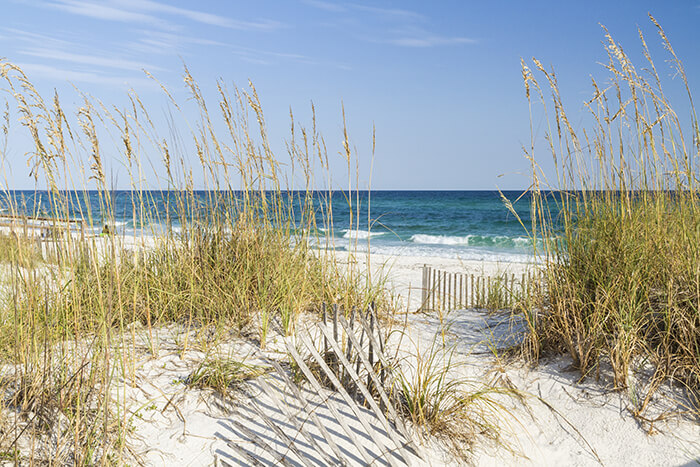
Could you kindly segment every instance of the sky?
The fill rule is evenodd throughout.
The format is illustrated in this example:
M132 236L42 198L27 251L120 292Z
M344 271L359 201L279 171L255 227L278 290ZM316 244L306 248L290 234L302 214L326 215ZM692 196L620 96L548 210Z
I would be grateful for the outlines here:
M334 165L341 165L342 107L360 165L359 188L386 189L523 189L529 185L528 166L521 147L530 140L530 120L521 73L521 59L537 58L556 70L565 103L574 117L592 92L590 77L605 76L602 64L606 59L603 24L631 56L641 56L637 28L642 28L653 50L662 50L647 13L651 13L660 22L685 66L692 90L700 92L700 0L634 1L437 1L223 0L177 1L155 0L3 0L0 21L0 56L21 67L44 95L50 97L55 89L70 106L81 104L74 86L109 104L124 105L127 90L136 89L149 107L167 115L167 100L142 70L148 70L170 89L178 101L187 99L182 77L184 63L207 93L213 95L217 79L243 87L251 79L260 95L274 149L282 151L289 134L289 110L308 124L312 101ZM4 156L10 168L9 188L32 188L22 135L15 137ZM671 78L672 71L661 55L660 73ZM376 150L372 157L372 130L376 129ZM572 119L576 127L585 119Z

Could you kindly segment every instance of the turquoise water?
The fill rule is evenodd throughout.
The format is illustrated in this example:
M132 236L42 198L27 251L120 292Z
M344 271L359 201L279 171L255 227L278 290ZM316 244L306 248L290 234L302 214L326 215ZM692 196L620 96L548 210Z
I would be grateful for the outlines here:
M494 191L372 191L370 198L370 228L367 230L366 210L361 209L361 226L355 229L343 228L342 222L334 221L336 242L341 248L347 248L350 242L356 243L359 248L366 248L366 237L371 236L370 248L375 253L423 256L437 256L477 260L521 261L532 255L532 245L526 231L517 219L505 206L499 193ZM513 205L525 226L530 224L530 199L526 196ZM347 220L347 207L336 207L339 203L334 202L334 216L339 214ZM515 201L522 192L503 192L509 200Z
M371 238L369 247L374 253L426 256L437 256L477 260L522 261L531 256L532 246L526 231L514 215L504 205L500 194L495 191L375 191L354 193L352 201L354 224L350 225L350 208L344 193L336 192L332 195L333 225L324 225L320 215L317 219L321 238L332 232L332 247L341 250L352 248L367 250L367 239ZM133 208L137 193L129 191L115 191L113 195L113 220L101 210L98 193L92 192L75 194L75 201L69 212L69 217L85 217L89 207L95 231L99 231L104 223L114 223L118 232L129 235L141 228L146 232L162 232L169 227L177 232L179 224L177 209L171 193L155 191L144 192L150 212L146 217L153 220L134 226ZM9 194L24 213L38 215L50 213L50 198L46 192L14 191ZM513 206L526 227L530 221L530 198L526 195ZM207 206L208 192L195 192L203 207ZM328 198L328 192L317 192L314 197L318 205ZM503 192L513 202L522 192Z

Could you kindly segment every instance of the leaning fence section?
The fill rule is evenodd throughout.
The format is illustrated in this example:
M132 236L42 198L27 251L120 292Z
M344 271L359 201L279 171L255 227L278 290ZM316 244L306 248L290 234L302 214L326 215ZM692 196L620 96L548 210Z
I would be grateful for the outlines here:
M285 339L285 345L293 371L291 376L277 361L267 361L277 374L258 379L263 391L270 397L277 412L286 416L284 420L269 417L253 398L248 403L251 412L255 413L274 434L266 440L235 419L231 420L241 437L263 451L279 465L316 465L309 460L308 449L325 465L364 465L387 464L391 466L424 465L422 450L409 429L404 423L391 390L393 365L385 353L385 336L373 308L344 310L335 305L322 308L322 321ZM264 465L241 442L228 444L252 465ZM281 392L270 387L275 380L284 382L285 389ZM330 412L321 421L317 414L321 405ZM351 420L361 427L361 431L348 425ZM291 406L302 408L297 414L290 410ZM326 427L337 423L338 432ZM330 391L338 397L332 398L323 395ZM293 428L293 434L286 432L284 427ZM278 393L285 393L284 397L274 396ZM326 402L312 402L320 398ZM338 448L342 442L346 447Z
M542 271L530 271L517 275L513 273L504 273L493 276L479 275L445 271L424 265L422 272L421 301L420 311L441 311L470 308L505 309L515 309L540 292L542 288Z

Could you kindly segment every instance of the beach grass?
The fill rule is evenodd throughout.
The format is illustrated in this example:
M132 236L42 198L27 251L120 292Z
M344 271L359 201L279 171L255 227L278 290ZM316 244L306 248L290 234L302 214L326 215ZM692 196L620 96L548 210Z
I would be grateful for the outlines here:
M205 358L195 370L190 375L187 382L189 386L201 389L208 388L225 397L233 397L234 391L246 381L260 376L268 371L263 367L256 365L250 365L232 358Z
M592 79L593 95L584 105L588 113L580 127L572 122L561 98L556 75L534 58L532 68L523 62L523 75L530 109L540 103L548 123L544 143L552 157L553 172L546 169L539 155L540 140L536 132L525 152L532 165L533 221L529 228L534 237L545 239L537 253L544 257L544 293L535 312L528 314L531 333L527 341L533 358L549 350L570 354L582 377L597 376L610 369L615 387L626 388L645 372L644 394L635 402L635 415L642 414L662 382L671 380L685 386L690 396L683 410L698 412L697 397L700 391L700 213L697 164L700 153L700 132L689 83L681 62L660 25L651 16L651 22L677 81L668 83L665 71L659 71L643 33L639 31L642 55L646 61L642 69L635 66L627 52L605 31L604 43L608 56L606 81ZM673 110L671 97L686 94L682 114Z
M45 259L40 249L35 242L31 242L18 236L9 234L2 233L0 236L0 263L11 264L16 264L22 266L35 266Z
M336 303L343 309L365 308L372 302L379 314L390 312L390 300L380 277L371 278L351 264L340 264L333 255L311 245L330 243L332 212L331 202L318 204L314 199L315 180L328 180L328 155L313 120L308 130L291 119L291 138L286 141L287 152L282 155L272 153L260 101L254 86L229 92L219 83L215 102L208 102L187 69L183 73L189 101L179 105L163 87L172 118L184 123L190 134L170 130L165 138L136 92L129 93L126 108L111 108L80 92L81 104L74 112L63 107L57 95L45 100L18 66L0 60L0 78L10 94L10 108L34 143L28 161L39 186L44 186L50 212L41 213L58 220L78 216L92 232L104 232L81 239L67 224L58 239L41 239L41 248L34 237L0 236L0 260L10 266L3 270L3 296L0 305L0 332L3 398L0 402L0 451L16 462L45 462L87 464L117 464L136 461L129 447L130 426L123 382L133 385L142 342L135 329L145 329L147 352L156 357L159 351L159 334L168 324L179 329L178 352L182 355L194 347L205 352L233 335L249 337L264 349L271 334L292 335L300 319L319 312L323 303ZM190 385L228 393L236 381L251 376L240 365L208 357L190 377ZM114 232L115 193L105 155L127 171L132 195L131 224L144 227L128 237ZM19 215L21 204L6 178L2 197L11 215ZM347 128L343 145L348 167L354 167ZM158 187L143 183L148 168L153 166ZM155 211L152 189L158 189L165 205ZM208 190L204 196L195 193L194 172L200 172L197 183ZM43 260L42 251L50 245L52 262ZM327 236L319 239L317 226L328 228ZM148 230L156 224L169 226L165 231ZM352 208L353 192L345 195Z

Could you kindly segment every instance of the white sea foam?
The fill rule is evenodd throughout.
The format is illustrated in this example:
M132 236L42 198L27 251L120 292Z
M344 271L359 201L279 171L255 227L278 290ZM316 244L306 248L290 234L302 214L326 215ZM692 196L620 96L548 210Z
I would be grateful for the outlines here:
M498 252L469 248L453 248L423 244L390 245L373 243L370 248L371 253L393 256L439 257L475 261L529 263L535 263L539 262L539 258L534 258L531 254L510 252ZM360 243L357 245L337 245L336 248L342 250L351 250L361 252L366 252L367 248L366 243Z
M439 235L419 234L411 236L410 241L414 243L425 244L450 245L469 245L469 242L472 235L462 236L445 236Z
M425 234L416 234L411 237L410 242L418 244L435 245L458 246L489 247L503 248L526 247L530 245L530 239L523 237L511 237L500 235L477 235L473 234L462 236L432 235Z
M383 235L385 232L372 232L364 230L352 230L348 229L343 231L343 238L350 239L348 238L357 239L363 239L372 238Z
M521 247L528 247L532 245L532 242L530 238L524 237L517 237L512 239L515 245Z

